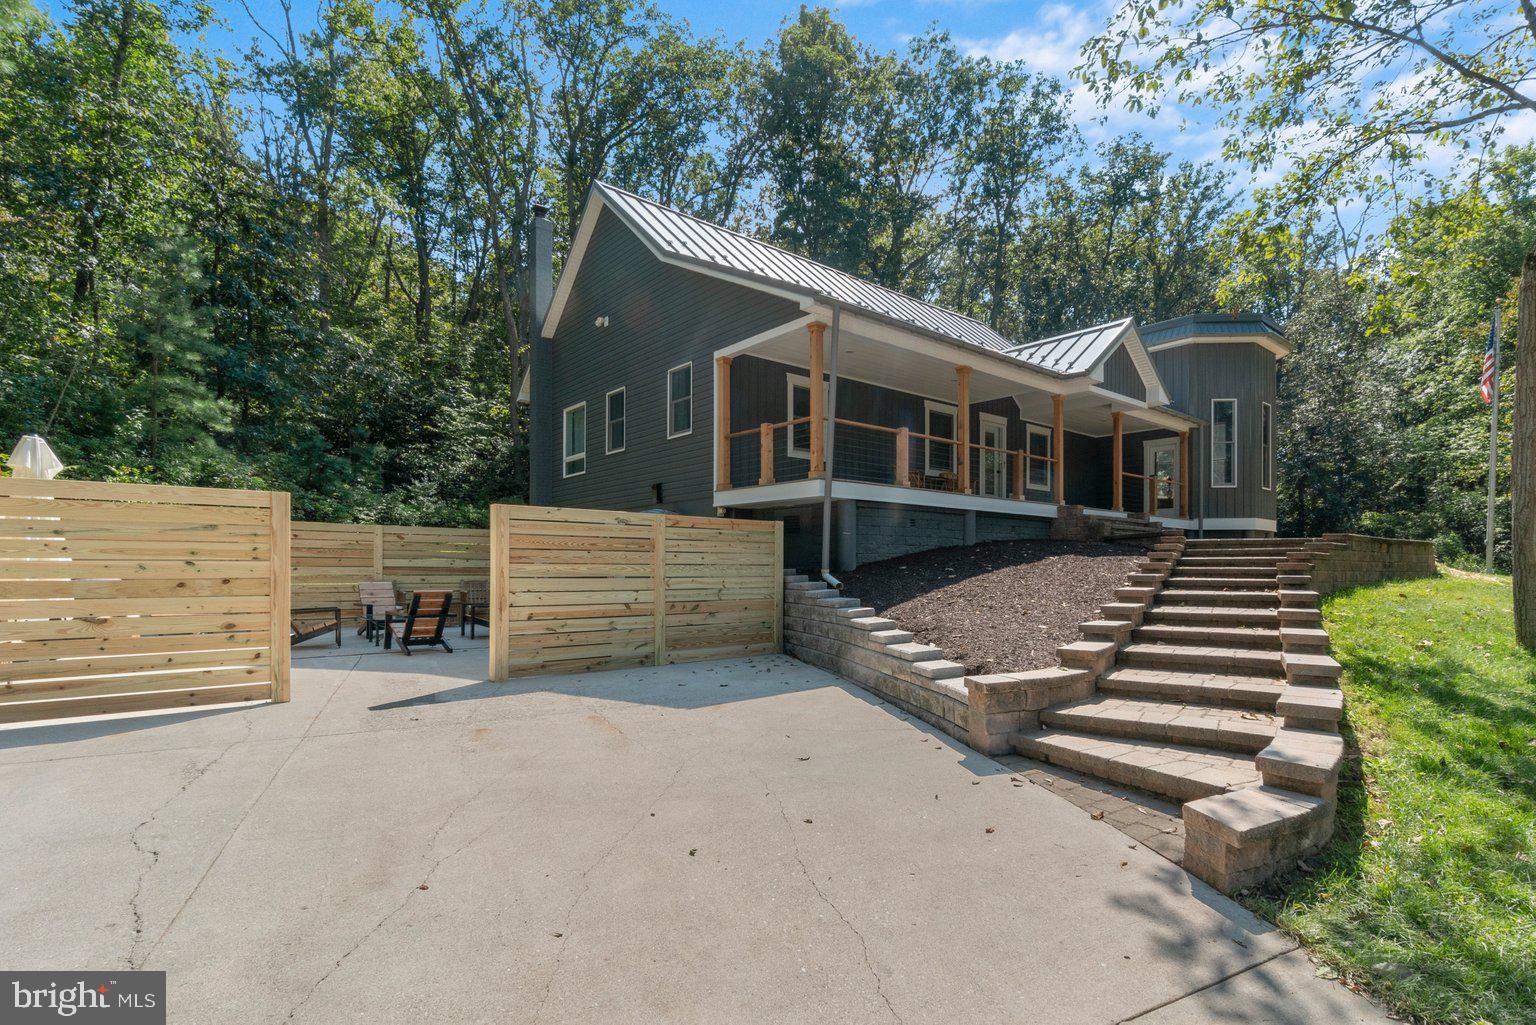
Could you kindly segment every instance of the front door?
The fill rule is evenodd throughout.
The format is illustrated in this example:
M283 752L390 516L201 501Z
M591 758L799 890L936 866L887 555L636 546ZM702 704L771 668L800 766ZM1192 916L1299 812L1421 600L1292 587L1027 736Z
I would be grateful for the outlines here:
M1007 497L1007 440L1006 421L983 414L980 423L981 444L980 463L980 490L983 495L1000 498Z
M1178 464L1178 439L1161 439L1146 442L1144 452L1146 475L1154 479L1146 481L1148 493L1147 510L1154 515L1170 517L1178 516L1179 509L1180 474Z

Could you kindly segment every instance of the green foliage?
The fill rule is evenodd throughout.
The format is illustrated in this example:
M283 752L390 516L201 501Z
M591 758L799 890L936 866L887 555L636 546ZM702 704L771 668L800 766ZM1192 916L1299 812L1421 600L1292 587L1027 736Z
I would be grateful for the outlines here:
M1536 658L1520 650L1513 637L1509 579L1447 577L1359 589L1330 598L1324 610L1335 653L1345 668L1350 759L1342 776L1335 839L1305 870L1271 882L1250 897L1257 909L1303 939L1313 953L1417 1020L1436 1025L1514 1025L1536 1021L1536 789Z
M1021 337L1134 312L1146 320L1206 309L1221 267L1213 229L1230 205L1224 174L1205 166L1178 165L1135 138L1086 154L1069 123L1063 86L1020 65L968 56L938 31L917 37L899 54L861 46L828 9L806 9L757 52L691 35L685 26L636 0L415 0L392 12L355 0L326 5L310 32L259 22L256 43L238 63L183 46L206 17L201 8L136 0L74 0L53 23L7 5L0 33L0 139L0 389L0 438L42 430L78 476L290 489L300 517L459 524L483 521L485 504L526 491L523 415L512 399L525 361L527 316L519 292L529 205L541 192L553 195L560 244L568 240L590 182L600 177L768 237L882 283L968 309Z

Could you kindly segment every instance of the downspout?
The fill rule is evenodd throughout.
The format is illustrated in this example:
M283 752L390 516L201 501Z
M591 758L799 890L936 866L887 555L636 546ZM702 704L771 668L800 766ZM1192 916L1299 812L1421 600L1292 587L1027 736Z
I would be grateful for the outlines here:
M1203 444L1197 447L1197 453L1202 449L1206 450L1203 459L1197 456L1197 461L1200 465L1196 468L1192 468L1197 486L1198 504L1198 537L1205 538L1205 528L1204 524L1207 492L1209 481L1205 471L1210 466L1210 453L1209 448L1211 432L1203 427L1198 429L1199 436Z
M834 463L837 404L838 363L840 340L841 303L833 299L831 303L832 312L830 360L828 364L828 393L826 405L826 423L824 433L824 475L822 512L821 579L840 591L842 584L831 572L832 516L832 487ZM812 382L812 388L821 387L821 382Z

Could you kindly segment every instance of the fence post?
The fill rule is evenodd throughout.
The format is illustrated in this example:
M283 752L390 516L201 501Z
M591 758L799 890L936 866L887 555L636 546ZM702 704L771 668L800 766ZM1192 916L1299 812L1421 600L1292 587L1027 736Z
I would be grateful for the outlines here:
M373 558L373 571L375 580L382 579L384 570L383 547L383 525L376 524L372 526Z
M271 662L271 700L275 703L288 702L290 698L291 649L290 644L291 618L291 495L287 492L271 492L269 501L270 517L270 620L269 655Z
M784 623L784 604L783 599L784 577L784 525L782 520L775 522L774 532L775 536L775 550L774 565L771 571L775 582L769 587L774 597L774 642L777 651L782 653L784 649L783 631Z
M652 582L653 586L654 664L658 666L665 664L666 573L665 554L665 514L656 514L654 518L653 539Z
M489 653L491 682L501 682L508 678L509 652L508 648L510 603L509 580L510 519L508 505L492 504L490 508L489 597L490 605L489 628L490 636Z
M759 485L769 485L775 482L774 450L773 439L773 426L768 423L761 423L759 430L759 458L760 464Z

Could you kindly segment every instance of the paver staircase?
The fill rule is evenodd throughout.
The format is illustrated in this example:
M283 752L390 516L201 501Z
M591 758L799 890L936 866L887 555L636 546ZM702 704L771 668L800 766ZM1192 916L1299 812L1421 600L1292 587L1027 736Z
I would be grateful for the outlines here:
M1190 832L1185 865L1226 890L1260 877L1253 848L1268 837L1265 857L1288 857L1328 836L1342 743L1336 729L1343 708L1338 665L1328 654L1328 641L1310 582L1311 555L1327 545L1313 540L1255 539L1186 540L1169 534L1101 611L1102 618L1082 624L1083 640L1061 648L1062 665L1096 673L1096 691L1088 697L1043 709L1039 727L1016 734L1013 745L1020 754L1187 803L1241 793L1243 797L1185 809L1187 831L1192 810L1238 821L1214 824L1232 846L1248 851L1200 851L1201 831ZM1204 856L1222 862L1220 869L1202 872L1191 865Z

